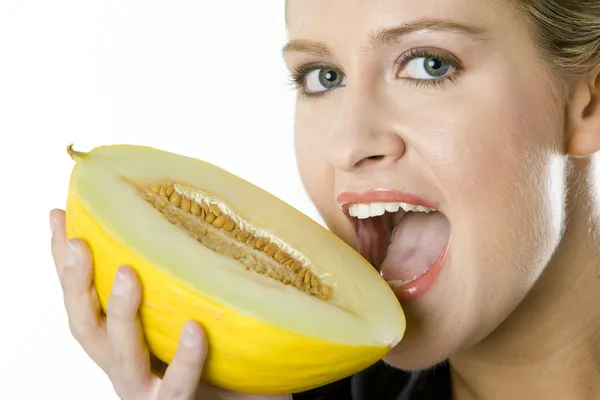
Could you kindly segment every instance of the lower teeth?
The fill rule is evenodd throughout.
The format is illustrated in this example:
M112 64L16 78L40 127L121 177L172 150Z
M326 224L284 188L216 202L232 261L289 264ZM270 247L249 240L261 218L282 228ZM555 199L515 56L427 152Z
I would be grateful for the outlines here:
M407 280L394 280L386 281L390 287L395 288L403 286L412 282L421 276L416 276L412 278Z
M395 288L411 283L425 274L431 267L430 265L427 269L419 274L415 275L412 277L406 280L386 280L386 281L390 287ZM380 275L385 279L385 277L383 271L380 271Z

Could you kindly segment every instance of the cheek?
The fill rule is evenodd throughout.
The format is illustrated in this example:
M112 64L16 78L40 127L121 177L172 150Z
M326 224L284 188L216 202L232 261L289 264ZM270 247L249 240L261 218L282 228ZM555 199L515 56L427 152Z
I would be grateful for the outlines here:
M325 223L330 230L352 247L356 247L356 240L352 226L339 210L335 200L336 194L336 171L326 157L326 146L329 140L328 135L331 131L331 114L320 106L317 113L311 105L300 103L296 109L294 136L297 163L305 190Z
M527 85L515 79L515 83L490 84L491 89L485 97L471 99L473 107L462 107L463 111L455 110L453 122L447 126L458 127L445 133L450 138L444 151L444 166L440 169L442 180L449 183L444 186L454 214L453 235L462 245L457 250L461 258L466 258L474 268L469 272L478 284L471 290L488 292L492 305L494 295L508 307L528 290L540 274L558 243L563 216L562 208L564 195L562 159L559 155L563 123L560 104L554 92L545 81L537 84L531 77ZM508 292L513 294L512 300L506 298Z
M332 201L334 195L334 170L328 162L325 156L326 131L327 127L325 126L326 120L310 112L306 105L298 104L296 108L294 135L294 139L297 163L303 184L311 200L326 220L326 216L331 213Z

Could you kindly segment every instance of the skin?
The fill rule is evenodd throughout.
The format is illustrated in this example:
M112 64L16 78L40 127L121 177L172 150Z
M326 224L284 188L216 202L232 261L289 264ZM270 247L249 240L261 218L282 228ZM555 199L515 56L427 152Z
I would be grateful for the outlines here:
M600 77L593 74L567 82L538 54L528 22L508 1L444 0L289 0L286 8L289 37L293 44L283 55L291 72L308 63L319 62L343 75L340 85L328 89L309 79L309 86L300 84L294 131L298 165L307 192L331 230L352 246L357 246L357 233L335 203L339 192L383 188L407 191L438 203L451 224L450 255L433 288L420 298L403 303L409 323L405 338L384 360L402 369L424 369L450 357L455 400L520 398L583 399L600 392L600 311L600 255L597 244L600 237L600 179L596 154L600 149ZM111 297L106 318L100 315L96 294L90 286L91 261L86 245L74 240L75 256L68 264L63 210L51 212L53 230L52 249L73 334L94 361L104 368L122 399L288 399L288 396L253 396L231 393L197 384L208 345L199 326L191 324L188 344L164 373L165 367L152 368L136 314L140 296L139 282L130 269L123 267L124 291ZM413 32L396 41L371 49L373 32L425 19L441 19L474 27L477 35L445 29ZM425 84L434 77L423 71L420 54L401 66L394 62L412 48L436 50L445 61L458 60L461 67L457 75L451 67L446 75L455 77L435 85ZM306 51L306 41L319 42L318 53ZM304 91L326 90L323 96L313 97Z

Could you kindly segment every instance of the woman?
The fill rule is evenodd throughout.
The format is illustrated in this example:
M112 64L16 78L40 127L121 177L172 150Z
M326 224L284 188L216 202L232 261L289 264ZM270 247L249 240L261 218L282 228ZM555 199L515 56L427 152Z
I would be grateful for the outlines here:
M286 13L290 40L283 53L299 92L295 131L298 164L305 188L331 230L360 251L392 285L407 313L409 329L403 341L383 361L398 370L379 364L352 378L297 397L332 399L583 399L600 397L600 175L597 152L600 148L600 1L591 0L289 0ZM131 269L121 268L105 322L101 319L95 294L90 287L90 266L88 250L78 240L66 245L63 211L56 210L50 215L54 231L52 246L73 334L92 358L109 375L122 399L284 399L290 396L248 396L197 385L207 347L201 328L191 322L182 333L181 350L162 378L153 374L136 315L141 289ZM436 212L411 212L399 221L376 215L371 202L425 203Z

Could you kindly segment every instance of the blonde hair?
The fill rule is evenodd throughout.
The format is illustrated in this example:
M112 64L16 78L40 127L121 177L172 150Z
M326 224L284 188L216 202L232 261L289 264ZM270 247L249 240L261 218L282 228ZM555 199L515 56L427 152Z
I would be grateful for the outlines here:
M521 7L534 23L535 38L538 46L548 61L566 78L576 78L591 74L600 74L600 0L518 0Z

